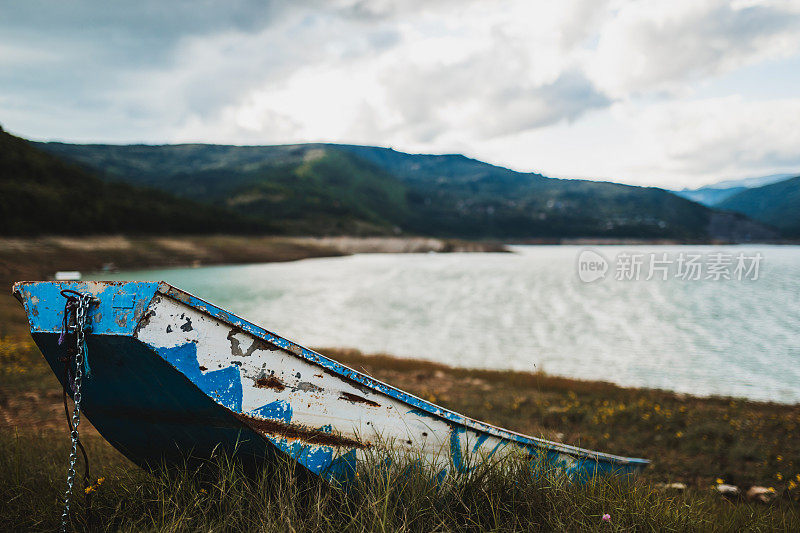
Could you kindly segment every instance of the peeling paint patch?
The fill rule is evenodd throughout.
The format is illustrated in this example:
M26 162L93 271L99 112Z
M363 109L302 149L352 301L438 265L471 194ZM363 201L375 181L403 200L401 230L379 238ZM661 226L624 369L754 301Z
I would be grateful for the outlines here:
M222 405L237 412L241 411L243 393L239 371L237 367L231 366L218 370L202 373L197 358L197 345L191 342L171 348L156 348L157 353L165 360L181 372L200 389Z
M300 464L312 472L323 476L333 462L333 458L334 448L323 445L311 445L298 441L288 442L287 440L278 438L270 438L269 440L281 450Z
M243 352L241 348L241 342L235 337L240 332L235 329L230 329L226 338L230 342L232 355L240 357L248 357L258 350L274 351L279 350L279 348L258 338L254 338L248 349Z
M255 351L260 350L275 351L279 349L278 347L271 344L265 342L257 338L255 338L250 346L247 350L244 355L246 357L252 355Z
M238 333L235 329L231 329L228 334L226 338L230 342L231 346L231 353L236 356L240 357L244 355L241 349L239 340L234 337Z
M293 415L293 410L290 404L284 401L275 401L253 410L249 411L247 415L284 422L288 424L291 420Z
M288 347L288 351L296 355L299 355L303 353L303 350L300 346L293 343L290 343Z
M296 389L305 392L319 392L323 390L322 388L312 383L306 381L297 383Z
M140 320L137 326L137 331L143 329L148 326L152 317L156 315L156 311L151 309L145 313Z
M477 452L488 438L489 436L488 434L482 433L478 438L473 448L473 453Z
M465 433L464 428L452 427L450 433L450 453L452 462L455 470L461 473L465 473L470 470L463 460L460 439L461 434Z

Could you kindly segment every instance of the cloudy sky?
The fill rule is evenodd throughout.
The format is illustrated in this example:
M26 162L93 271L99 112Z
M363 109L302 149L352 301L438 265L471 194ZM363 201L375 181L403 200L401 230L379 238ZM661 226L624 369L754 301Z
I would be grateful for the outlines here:
M538 171L551 176L593 178L670 187L695 186L732 178L800 171L800 1L625 1L441 0L222 1L52 2L0 0L0 122L7 131L38 140L127 143L202 142L246 144L271 144L320 141L382 145L405 151L438 153L457 152L516 169Z

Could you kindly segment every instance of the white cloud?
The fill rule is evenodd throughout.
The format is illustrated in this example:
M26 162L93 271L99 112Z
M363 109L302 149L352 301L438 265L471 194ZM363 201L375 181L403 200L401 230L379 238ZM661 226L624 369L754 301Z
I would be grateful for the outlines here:
M327 20L324 26L294 29L290 43L274 27L242 39L237 49L244 58L256 42L275 49L303 50L293 52L295 69L277 73L273 67L264 72L262 81L235 95L220 114L206 113L207 128L200 126L196 116L174 135L222 132L237 135L230 129L230 117L239 117L239 138L253 139L256 132L268 139L287 134L286 142L311 138L370 143L422 146L435 149L576 119L587 111L609 104L576 65L578 55L569 47L584 34L576 29L583 13L572 5L565 9L513 1L461 4L455 13L449 3L442 9L428 5L426 10L393 13L391 18L380 18L366 31L342 38L350 29L345 19ZM181 64L218 65L218 41L209 48L207 38L183 46ZM379 49L369 43L383 36L387 45ZM221 70L234 70L228 65Z
M587 66L593 80L610 95L621 98L649 91L685 92L689 81L720 74L763 59L786 56L796 53L800 44L800 4L783 2L754 2L746 4L720 0L684 0L672 1L649 0L640 2L625 3L600 29L597 50L588 56Z
M795 102L737 95L737 86L717 88L721 98L709 99L697 94L697 87L749 65L786 60L800 54L800 6L795 2L699 0L660 1L582 0L534 3L527 0L445 0L433 1L345 0L263 4L241 0L225 5L138 3L98 11L93 3L77 3L43 12L34 4L15 5L0 24L0 119L6 128L32 137L84 141L201 141L227 143L348 142L384 145L415 151L461 151L502 164L559 175L608 177L638 183L711 179L711 173L756 173L799 163L791 152L796 136L786 128L796 112ZM787 71L781 75L800 81L800 74Z
M652 106L642 113L628 119L644 135L649 135L652 143L660 146L664 169L674 174L699 175L751 175L767 169L775 171L800 167L800 98L752 102L744 101L740 96L682 102L673 102Z

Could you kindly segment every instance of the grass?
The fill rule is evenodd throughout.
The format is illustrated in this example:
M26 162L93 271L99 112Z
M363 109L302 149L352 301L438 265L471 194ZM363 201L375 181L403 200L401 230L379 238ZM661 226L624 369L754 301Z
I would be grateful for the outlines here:
M782 501L770 506L729 502L702 491L668 495L651 488L646 482L609 478L578 485L539 468L533 476L531 466L519 458L477 467L470 473L438 485L433 474L421 469L409 470L401 457L390 469L374 459L361 464L355 481L343 487L301 477L291 463L247 477L236 463L220 456L203 473L185 468L152 476L130 464L99 439L88 440L94 475L105 479L94 492L91 515L87 513L82 497L76 493L72 525L76 530L121 531L345 531L631 531L796 531L800 526L800 517L794 504ZM45 434L4 434L0 438L0 499L3 503L0 525L5 530L52 530L59 526L66 439L54 441ZM601 520L604 513L611 514L611 522Z
M301 479L290 463L250 478L224 457L218 458L211 478L184 468L169 475L150 475L134 465L106 443L88 423L82 424L82 433L91 461L92 479L105 478L94 494L90 525L77 482L74 528L110 531L514 531L530 530L553 531L633 530L644 531L800 531L800 491L790 488L798 462L797 440L788 434L769 444L735 428L758 420L787 430L797 419L798 407L679 396L667 392L624 388L605 383L576 381L539 374L464 370L427 362L366 355L350 350L323 350L346 363L466 414L535 434L578 444L592 442L605 451L647 456L655 461L637 480L599 479L586 484L569 483L553 474L532 476L528 464L515 459L485 467L439 486L428 471L403 472L404 457L388 471L375 460L360 465L357 480L346 488ZM69 441L57 381L33 345L28 340L4 337L0 341L0 530L50 530L58 528ZM779 497L770 505L725 500L709 488L719 475L748 489L749 480L774 484ZM712 441L690 430L680 439L655 429L660 423L684 425L698 420ZM741 449L751 449L757 459L730 466L730 476L718 466ZM656 488L665 481L686 481L690 488L683 493ZM746 422L729 423L733 414L745 417ZM785 473L783 481L772 477L775 470ZM606 512L612 516L610 524L600 519ZM780 462L773 450L782 450Z

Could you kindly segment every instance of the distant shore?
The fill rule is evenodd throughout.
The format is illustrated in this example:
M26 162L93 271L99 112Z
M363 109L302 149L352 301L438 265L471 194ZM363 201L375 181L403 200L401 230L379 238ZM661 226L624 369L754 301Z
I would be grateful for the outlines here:
M297 237L216 235L204 236L88 236L0 237L0 285L6 288L0 292L0 333L25 330L27 324L21 308L9 292L14 281L51 279L57 271L77 271L88 273L118 270L198 266L207 265L283 262L312 258L345 256L360 253L402 253L503 252L509 251L504 245L496 242L471 241L422 237Z
M112 268L128 269L173 266L195 266L199 264L223 264L288 261L316 257L332 257L358 253L499 252L509 251L503 244L496 242L420 237L359 237L343 236L321 237L235 236L225 235L189 236L135 236L114 235L110 236L53 236L24 238L6 237L0 238L0 257L3 261L0 273L2 278L19 273L36 272L39 277L49 275L56 270L74 270L97 271Z

